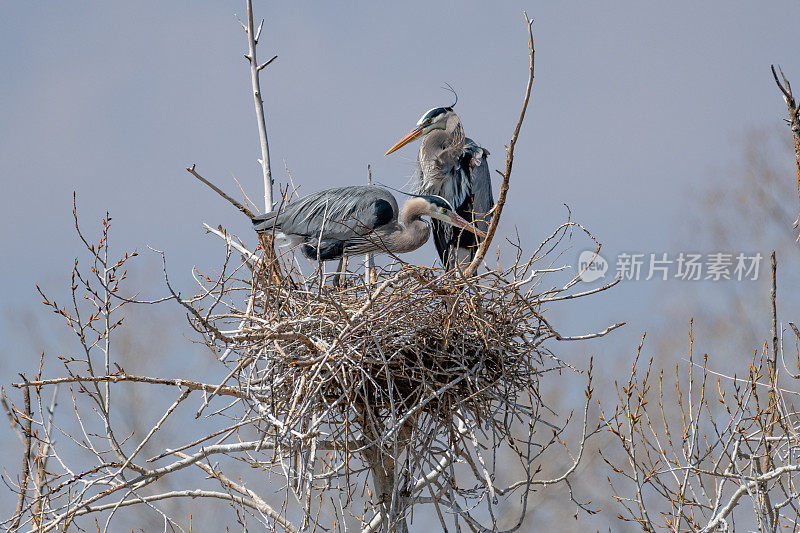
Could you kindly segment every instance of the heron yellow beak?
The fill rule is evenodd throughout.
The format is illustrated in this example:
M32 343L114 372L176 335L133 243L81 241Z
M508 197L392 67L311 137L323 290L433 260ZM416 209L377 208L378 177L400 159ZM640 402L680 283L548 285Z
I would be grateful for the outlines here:
M457 214L453 212L449 212L446 216L448 222L453 225L463 229L469 231L482 238L486 238L486 234L476 228L467 221Z
M418 138L424 134L423 128L416 128L407 134L388 150L385 155L389 155L402 147Z

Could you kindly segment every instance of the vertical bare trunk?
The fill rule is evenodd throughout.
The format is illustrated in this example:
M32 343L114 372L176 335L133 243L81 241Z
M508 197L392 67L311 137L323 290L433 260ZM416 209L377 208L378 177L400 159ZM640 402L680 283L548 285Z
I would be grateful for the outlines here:
M486 254L491 243L499 222L508 191L514 156L514 149L526 112L530 98L534 78L535 54L532 25L533 21L524 15L529 37L529 75L522 107L518 121L507 148L506 166L500 190L489 227L485 238L479 247L474 258L464 271L464 277L472 277L476 272Z
M246 0L247 22L245 30L248 38L248 53L245 57L249 60L250 67L252 88L261 149L261 157L259 161L262 167L264 183L264 200L265 212L271 212L274 206L273 197L273 182L271 174L271 169L268 140L259 75L260 71L273 62L278 56L273 57L264 63L259 65L257 58L257 45L264 22L263 18L257 29L254 28L252 0ZM262 234L259 239L261 245L264 250L271 283L280 283L282 278L274 247L274 236L270 234Z
M789 117L788 121L792 131L795 150L799 209L798 216L793 224L796 227L800 226L800 105L797 105L793 95L790 83L779 67L783 82L779 79L774 64L771 68L774 79L782 94L787 107ZM800 241L800 235L797 240Z
M259 77L259 73L268 63L258 65L256 48L263 22L259 25L258 30L254 30L252 0L246 0L247 18L247 31L249 50L247 58L250 64L252 88L258 127L261 150L261 157L260 162L262 167L264 182L264 190L265 212L271 211L273 207L272 190L272 181L268 140Z
M365 277L364 279L365 285L369 285L373 283L374 261L374 256L371 252L365 255L364 262ZM372 185L372 178L371 165L368 164L368 185Z

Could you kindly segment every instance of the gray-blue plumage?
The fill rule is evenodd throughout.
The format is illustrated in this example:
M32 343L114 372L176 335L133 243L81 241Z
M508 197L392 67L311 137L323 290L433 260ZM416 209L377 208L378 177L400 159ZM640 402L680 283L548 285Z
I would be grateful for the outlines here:
M452 110L446 107L446 114L437 114L439 127L430 130L422 140L418 156L417 191L421 194L433 194L441 196L454 205L457 213L485 233L491 220L491 210L494 204L488 158L489 152L464 135L460 120ZM450 269L458 262L472 258L481 240L474 234L434 220L432 229L435 245L443 263Z
M292 245L299 245L304 255L315 260L339 259L343 256L375 252L393 252L402 253L416 249L427 241L430 232L428 222L422 220L421 216L428 216L453 224L467 225L466 221L456 215L451 205L441 198L433 196L415 196L408 200L400 211L393 195L385 189L377 186L352 186L323 190L304 197L290 203L281 210L254 217L252 221L256 231L260 233L275 233L277 237L286 238Z
M465 150L465 155L462 159L462 169L469 169L470 176L462 176L463 180L468 178L472 199L472 208L474 224L479 230L486 232L491 221L490 213L494 206L491 176L488 160L489 151L466 137Z
M351 186L324 190L313 193L288 204L279 212L266 213L253 218L253 224L256 232L263 233L275 231L280 237L285 237L293 244L302 244L302 252L310 258L324 260L335 259L343 255L346 242L362 237L375 229L397 221L399 212L396 200L392 194L383 188L371 186ZM319 239L321 232L324 239Z
M416 177L418 193L439 195L455 206L457 214L471 223L478 233L465 233L458 228L433 221L433 233L437 250L444 265L451 269L458 263L473 258L480 241L479 234L488 228L494 203L487 157L489 152L470 139L465 137L460 119L451 106L431 109L421 116L414 128L387 151L388 155L416 139L423 137L420 145Z

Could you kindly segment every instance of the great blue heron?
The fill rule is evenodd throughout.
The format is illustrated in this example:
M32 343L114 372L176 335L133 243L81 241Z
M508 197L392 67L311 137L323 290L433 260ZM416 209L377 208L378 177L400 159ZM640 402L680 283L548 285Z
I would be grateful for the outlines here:
M424 113L413 129L387 151L388 155L409 143L424 136L420 145L416 178L418 193L439 195L456 207L456 212L483 232L487 230L494 204L487 157L490 152L465 136L459 117L453 110L455 103L451 106L434 108ZM476 235L433 220L434 242L443 264L448 268L473 257L480 240Z
M411 195L400 211L393 195L385 189L377 186L351 186L322 190L287 204L282 210L259 215L251 220L257 233L270 233L274 231L278 237L286 239L292 244L300 247L303 254L310 259L321 261L340 259L346 256L369 253L403 253L417 249L427 241L429 236L429 224L420 217L424 216L483 235L457 214L450 203L440 197L432 195Z

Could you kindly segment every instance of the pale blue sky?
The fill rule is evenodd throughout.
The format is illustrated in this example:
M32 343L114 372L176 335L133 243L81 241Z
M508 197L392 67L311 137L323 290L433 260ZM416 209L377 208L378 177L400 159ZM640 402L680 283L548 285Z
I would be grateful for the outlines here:
M568 203L575 219L592 229L611 255L621 251L664 252L698 249L706 244L695 240L691 196L714 172L735 162L741 147L735 140L749 128L779 124L786 112L769 73L770 63L779 63L800 88L800 65L796 30L800 7L796 1L752 2L459 2L268 3L256 1L257 15L267 17L260 46L261 58L280 57L262 76L274 172L278 182L285 182L284 161L304 191L364 182L368 162L379 181L401 187L413 173L416 145L385 158L383 154L428 108L449 103L451 96L440 88L447 81L459 92L458 110L468 135L491 150L491 168L501 168L507 143L518 113L527 73L527 48L522 9L535 19L536 76L531 107L517 147L511 194L500 230L509 235L517 225L527 248L534 246L564 220ZM236 192L235 174L253 198L261 198L258 144L243 35L233 13L243 13L239 2L144 2L4 3L0 11L0 156L3 298L5 309L37 305L34 283L42 283L63 299L76 243L71 225L72 191L76 189L84 226L92 226L106 209L114 215L116 250L151 246L167 251L175 285L190 287L190 267L219 264L219 244L203 234L201 223L222 224L254 243L247 220L184 172L191 164L229 192ZM595 343L597 353L634 345L643 330L658 327L658 282L628 284L588 305L557 313L567 334L578 334L623 319L630 323L611 344ZM19 371L18 334L5 324L0 329L3 374ZM435 255L431 244L411 257L428 264ZM695 291L691 284L673 283L672 291ZM157 265L152 260L143 276L159 276Z
M767 71L771 62L780 62L789 74L800 72L793 35L798 3L588 3L566 7L554 3L408 2L391 6L372 2L345 8L331 3L256 5L267 16L260 54L281 56L262 76L276 179L285 181L284 160L304 190L362 182L368 162L381 182L402 185L413 171L414 146L386 159L382 154L428 108L450 101L440 86L448 81L460 92L459 110L469 135L491 149L493 167L502 166L503 152L519 107L527 63L521 12L524 7L536 21L537 73L532 106L518 146L512 199L506 212L504 230L518 224L531 245L564 218L563 202L613 250L667 250L686 213L688 188L706 180L710 169L725 165L734 157L733 139L747 127L781 119L784 110ZM5 191L0 209L4 227L2 277L17 280L6 292L8 302L26 301L32 296L32 283L64 271L75 252L69 220L72 189L77 191L86 223L108 208L115 217L118 244L143 249L146 243L169 251L178 271L208 259L212 244L198 229L201 221L225 224L246 236L247 222L183 171L190 163L231 192L235 187L230 175L237 175L253 196L259 196L257 139L240 29L233 16L238 4L191 2L96 3L90 4L5 4L0 56L2 103L0 110L0 169Z

